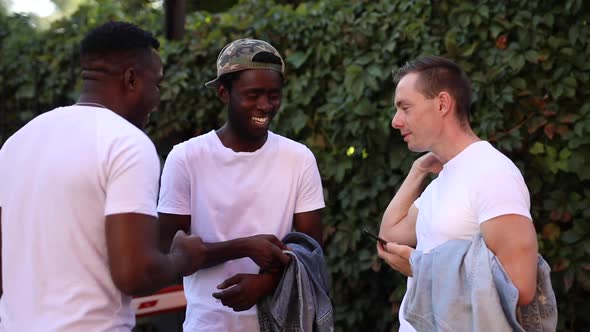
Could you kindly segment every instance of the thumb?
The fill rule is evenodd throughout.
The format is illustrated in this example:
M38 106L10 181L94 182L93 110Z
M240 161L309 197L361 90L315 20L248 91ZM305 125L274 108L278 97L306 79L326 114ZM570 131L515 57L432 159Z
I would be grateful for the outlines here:
M400 248L401 246L396 243L392 242L388 242L384 247L387 252L400 255L399 254Z
M186 237L187 235L183 230L179 230L175 233L175 237Z
M274 238L271 240L273 244L274 244L279 248L282 250L286 250L287 248L285 244L283 242L276 238Z

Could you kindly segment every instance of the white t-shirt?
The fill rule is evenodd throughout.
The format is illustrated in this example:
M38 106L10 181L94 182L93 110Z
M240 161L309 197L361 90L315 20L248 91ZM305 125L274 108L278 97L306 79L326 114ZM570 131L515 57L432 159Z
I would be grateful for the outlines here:
M255 152L236 152L224 146L214 130L175 146L168 156L163 171L158 212L182 215L191 215L191 233L200 236L204 242L220 242L260 234L274 234L280 239L292 230L293 214L315 210L325 207L319 171L312 152L303 145L269 131L266 143ZM235 313L212 296L218 284L238 273L259 273L259 268L249 257L226 262L210 268L200 270L184 279L184 287L188 303L184 331L259 331L255 307L247 311Z
M455 157L446 163L436 179L431 182L414 204L419 210L416 224L417 250L427 252L449 240L456 239L471 240L474 235L480 232L480 224L495 217L508 214L518 214L531 219L530 210L530 197L528 189L520 172L513 162L486 141L479 141L470 145ZM400 331L415 331L403 317L404 300L400 310ZM408 290L412 285L412 278L408 278Z
M104 108L81 106L71 106L56 109L38 116L9 138L0 151L0 205L2 209L2 274L4 294L0 300L0 331L43 331L47 332L114 331L130 331L136 322L129 298L116 288L110 274L105 233L105 215L133 212L155 216L159 174L159 160L153 144L145 134L117 114Z

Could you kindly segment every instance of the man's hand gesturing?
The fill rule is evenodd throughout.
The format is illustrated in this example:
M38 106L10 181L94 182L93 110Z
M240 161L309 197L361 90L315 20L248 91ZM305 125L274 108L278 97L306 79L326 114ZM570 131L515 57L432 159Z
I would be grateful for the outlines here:
M275 236L268 234L264 234L262 235L256 235L247 238L248 244L248 256L264 271L276 272L289 263L291 257L282 252L288 248Z
M194 273L202 266L205 259L205 255L206 249L200 237L193 235L188 235L183 231L179 230L175 235L170 250L170 254L183 256L184 263L180 269L182 276L187 276Z

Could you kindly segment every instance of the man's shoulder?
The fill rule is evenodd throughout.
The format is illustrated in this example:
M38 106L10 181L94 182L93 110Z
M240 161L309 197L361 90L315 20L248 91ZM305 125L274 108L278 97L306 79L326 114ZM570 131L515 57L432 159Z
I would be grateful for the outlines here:
M488 152L483 160L482 158L482 166L487 166L488 170L496 169L503 170L519 171L515 163L505 154L497 148L492 145L488 142L487 147Z
M146 133L119 115L111 111L103 109L87 109L78 113L88 113L84 116L78 115L84 121L86 126L92 130L96 130L96 135L90 139L96 139L99 150L105 153L105 157L112 153L121 154L132 153L130 154L140 153L151 158L157 157L157 152L154 143Z
M101 135L105 135L113 137L119 137L123 136L128 137L135 137L143 141L147 140L151 142L151 141L145 132L140 129L124 118L112 111L98 110L93 110L94 119L100 127L97 129L101 131Z
M174 150L191 151L200 150L212 145L214 142L215 137L212 135L216 135L214 129L204 134L199 135L186 140L174 145Z
M487 141L480 141L475 149L471 151L469 158L464 160L463 168L466 168L465 171L481 174L489 174L489 172L512 170L518 170L518 169L512 160L497 148Z
M486 188L486 190L492 187L504 187L506 190L516 183L526 185L521 171L512 160L501 151L488 142L481 144L478 149L466 163L461 168L461 177L467 179L467 183L473 188Z
M176 160L182 160L194 162L198 162L201 156L210 156L210 152L215 146L215 139L214 135L216 135L214 130L210 131L210 132L193 137L174 145L172 149L169 153L167 159L173 158Z

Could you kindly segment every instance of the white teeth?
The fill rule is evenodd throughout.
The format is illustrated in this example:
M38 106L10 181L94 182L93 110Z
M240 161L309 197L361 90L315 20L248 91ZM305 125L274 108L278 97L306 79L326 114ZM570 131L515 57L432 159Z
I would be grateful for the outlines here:
M265 117L252 117L252 120L257 124L262 125L266 124L269 118Z

